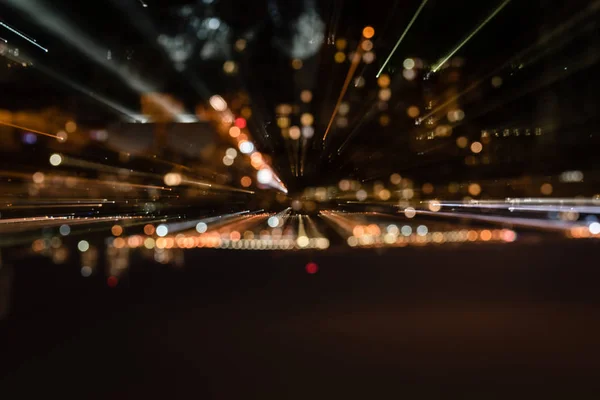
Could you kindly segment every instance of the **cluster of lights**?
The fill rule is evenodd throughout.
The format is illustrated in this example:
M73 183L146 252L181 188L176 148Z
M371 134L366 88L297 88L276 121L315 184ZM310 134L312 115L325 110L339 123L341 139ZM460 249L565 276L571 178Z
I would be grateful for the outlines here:
M158 238L140 235L135 235L127 237L118 237L113 239L112 246L118 249L127 248L134 249L143 247L150 250L155 249L170 249L177 248L181 249L204 248L275 250L275 249L282 250L315 249L324 250L330 247L329 239L323 237L311 238L304 236L300 236L296 238L290 236L262 235L258 238L246 239L237 231L221 234L214 232L197 235L186 235L181 233L171 237L161 236L158 231L157 227L157 234Z
M475 230L441 231L430 232L424 224L414 228L408 225L401 226L391 225L383 229L376 225L365 226L356 226L352 235L348 237L347 242L350 247L372 247L395 246L403 247L410 245L418 245L471 242L494 242L507 243L516 241L516 233L512 230L507 229L497 230Z
M247 134L242 132L247 128L247 120L243 117L234 117L225 99L218 95L213 95L209 100L211 107L216 111L222 113L222 122L228 126L228 133L230 137L236 141L239 152L250 157L252 166L257 170L256 181L262 185L272 187L285 193L287 190L283 184L273 171L269 165L265 162L262 154L256 150L254 143L249 139ZM233 148L229 148L223 158L223 164L227 166L232 166L237 155L237 150ZM251 182L251 177L249 181L244 177L241 182L244 187L250 186ZM244 185L246 182L248 186Z

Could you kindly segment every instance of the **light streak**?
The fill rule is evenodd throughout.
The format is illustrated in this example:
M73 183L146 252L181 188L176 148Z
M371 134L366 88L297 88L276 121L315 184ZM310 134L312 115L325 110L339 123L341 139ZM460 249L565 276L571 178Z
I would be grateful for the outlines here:
M330 119L322 140L324 143L329 133L334 120L339 110L340 106L348 88L354 74L360 62L361 58L361 49L362 39L353 57L352 63L349 70L345 81L335 106L334 110Z
M426 4L428 0L423 0L421 4L413 16L411 20L398 40L396 44L389 55L376 75L377 79L380 76L388 63L399 46L408 32L422 10Z
M505 0L502 4L495 9L491 14L460 43L445 57L432 67L432 72L437 72L442 65L447 61L457 52L473 37L490 21L512 0Z
M30 37L11 27L3 22L0 22L0 26L2 26L34 45L41 49L47 53L48 49L45 48L37 43L35 39L31 38ZM7 43L6 39L4 43Z
M0 120L0 125L3 125L23 130L29 132L35 133L41 135L54 138L59 140L61 139L59 136L48 133L35 130L25 127L13 124L3 121Z

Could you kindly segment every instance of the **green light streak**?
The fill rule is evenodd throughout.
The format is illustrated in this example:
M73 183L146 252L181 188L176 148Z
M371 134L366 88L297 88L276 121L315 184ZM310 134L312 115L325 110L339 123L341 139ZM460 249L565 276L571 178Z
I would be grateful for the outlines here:
M413 17L406 28L394 47L382 66L378 73L376 74L376 78L380 78L379 77L383 71L393 55L413 24L428 0L423 0L420 6L417 10Z
M437 72L441 66L457 52L473 37L491 20L512 0L506 0L493 12L465 39L460 43L444 58L435 65L432 69L433 72Z

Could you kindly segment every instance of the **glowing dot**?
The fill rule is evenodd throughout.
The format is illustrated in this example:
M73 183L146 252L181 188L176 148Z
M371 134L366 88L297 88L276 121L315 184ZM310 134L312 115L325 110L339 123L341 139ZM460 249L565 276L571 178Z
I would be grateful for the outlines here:
M498 88L502 85L503 81L501 77L497 76L496 76L492 78L491 83L494 88Z
M407 80L412 81L416 76L416 72L412 69L404 69L402 73L403 77Z
M403 63L403 67L408 70L412 70L415 66L415 62L413 59L409 58L406 58Z
M362 33L364 38L366 39L370 39L374 36L375 32L374 28L370 26L366 26L363 30Z
M88 250L89 250L90 245L89 244L86 240L82 240L80 241L79 241L77 246L79 251L81 252L85 252Z
M254 146L252 142L248 141L241 141L239 144L239 148L242 153L244 154L248 154L253 152L254 150Z
M363 61L367 64L371 64L375 59L375 55L373 52L369 51L369 52L364 53L363 57Z
M67 225L61 225L59 229L59 233L63 236L67 236L70 234L71 230L71 228Z
M347 43L346 39L342 38L340 38L336 40L335 45L338 50L342 50L346 48L347 44Z
M226 61L223 65L223 69L225 73L230 74L232 74L236 72L237 66L235 62L233 61Z
M361 47L364 51L368 51L372 50L373 46L373 42L369 40L366 40L362 42Z
M244 50L246 47L247 43L245 39L240 38L235 42L235 46L236 50L240 52Z
M594 222L589 225L589 229L590 233L596 235L596 234L600 234L600 223L596 222Z
M391 224L387 227L387 232L390 234L394 235L398 235L400 232L399 227L398 229L397 225Z
M93 271L91 267L87 266L83 266L81 269L81 274L83 277L87 277L91 276Z
M390 176L390 182L395 185L399 185L401 183L402 179L401 175L397 173L395 173Z
M276 216L273 216L268 219L268 224L271 228L275 228L279 225L280 221L279 220Z
M157 236L161 237L165 237L168 233L168 228L166 225L162 224L156 228L156 232Z
M203 222L199 222L196 226L196 231L199 233L204 233L206 232L208 228L207 224Z
M481 143L479 142L473 142L470 147L471 151L476 154L480 153L482 151L483 147Z
M148 249L152 249L155 247L156 243L154 239L149 237L144 240L144 247Z
M379 91L379 99L382 101L388 101L391 97L391 90L388 88L384 88Z
M115 236L120 236L123 232L123 228L119 225L114 225L111 229L111 233Z
M406 225L405 225L401 228L401 232L403 236L410 236L412 233L412 228L410 226Z
M385 189L384 189L379 192L379 196L381 200L385 201L389 200L391 196L391 192L389 190Z
M462 136L458 138L457 137L456 143L459 148L463 148L463 149L467 147L468 143L468 139L466 137Z
M241 178L240 182L243 187L247 187L251 186L252 182L252 180L249 176L245 176Z
M452 110L447 113L447 117L450 122L454 122L461 121L463 118L464 120L465 115L464 111L460 110Z
M295 126L292 126L289 130L289 135L290 139L295 140L299 139L301 135L301 131L299 127Z
M107 280L107 285L112 288L116 287L118 283L118 278L114 276L110 276Z
M314 128L311 126L305 126L301 128L302 134L303 137L308 139L314 136Z
M304 126L308 126L313 124L314 120L314 118L312 114L308 113L305 113L301 115L301 124Z
M257 179L259 183L264 184L269 184L273 179L273 174L271 170L267 168L266 168L259 170L257 173Z
M410 188L407 188L402 190L402 197L406 199L410 199L414 197L414 190Z
M218 95L214 95L210 97L209 102L212 107L217 111L221 112L226 110L227 108L227 104L225 100L220 96Z
M385 74L384 74L380 76L377 81L378 85L382 88L387 88L390 84L390 79L389 75Z
M313 98L312 92L309 90L303 90L300 95L301 101L305 103L308 103L312 101L312 96Z
M356 192L356 196L357 200L362 201L366 200L368 196L366 191L362 189Z
M419 236L423 236L427 235L428 231L428 230L427 226L423 225L421 225L417 227L417 233Z
M229 130L229 134L232 138L236 138L240 135L241 131L237 126L232 126Z
M236 126L241 129L242 129L246 128L247 124L247 122L245 118L239 117L235 119L235 126Z
M237 151L233 148L228 148L226 151L226 156L227 156L233 159L237 157Z
M481 192L481 187L480 185L476 183L473 183L468 186L468 191L470 195L476 196L480 194Z
M308 246L310 242L310 239L306 236L299 236L296 241L299 247L304 248Z
M62 143L66 142L68 138L68 134L64 131L60 131L56 134L57 138L57 141Z
M149 236L154 234L155 230L153 225L149 224L148 224L144 226L143 230L145 234Z
M37 172L33 174L32 179L34 183L39 184L43 183L45 179L45 178L44 174L40 172Z
M308 263L307 263L305 268L307 273L310 274L314 274L318 272L318 266L316 263L312 262Z
M52 166L58 166L62 163L63 159L62 159L61 155L57 154L52 154L50 157L49 161Z
M515 241L517 236L516 234L517 233L512 230L510 230L506 229L502 231L502 237L504 241L509 242L513 242Z
M388 115L384 114L382 114L379 118L379 124L382 126L388 126L390 122L390 118Z
M419 116L420 115L420 111L418 107L414 106L410 106L407 110L407 115L411 118L415 118Z
M215 18L210 18L208 21L208 28L214 30L216 30L220 27L220 23L219 19Z
M166 185L171 186L177 186L182 183L182 178L180 174L178 173L166 173L164 177L164 181Z
M69 133L72 133L76 131L77 129L77 124L73 121L68 121L65 126L65 130Z
M336 52L334 56L334 59L336 63L342 63L345 61L346 57L346 55L342 52Z
M222 161L224 165L229 166L233 165L234 161L234 159L226 155L226 156L223 157Z
M296 70L298 70L302 68L303 64L303 62L299 59L293 59L291 63L292 68Z
M439 201L433 200L435 201L430 201L428 205L429 210L433 212L438 212L441 208L441 204Z
M366 81L362 76L358 76L360 77L355 78L354 85L359 88L364 86L366 82Z
M414 218L416 214L416 210L412 207L407 207L404 211L405 216L408 218Z
M541 186L540 191L541 193L545 195L551 195L553 191L553 188L551 184L549 183L545 183Z
M491 231L487 230L484 230L480 232L480 236L483 242L484 241L488 241L492 239L492 235Z

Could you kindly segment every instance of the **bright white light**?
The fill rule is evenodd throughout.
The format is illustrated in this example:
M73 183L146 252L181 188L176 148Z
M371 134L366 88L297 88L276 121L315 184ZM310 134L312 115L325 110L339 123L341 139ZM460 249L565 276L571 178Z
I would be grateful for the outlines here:
M594 222L589 225L589 229L590 233L595 235L600 233L600 223L596 222Z
M410 236L412 233L412 228L410 226L406 225L402 227L401 230L402 235L406 236Z
M230 166L234 163L234 159L226 155L227 156L224 156L222 161L224 165L229 166Z
M90 245L89 244L86 240L82 240L80 241L79 241L77 246L79 251L81 252L85 252L88 250L89 250Z
M273 216L268 219L268 225L272 228L276 228L279 224L279 219L275 216Z
M308 246L310 242L310 239L306 236L299 236L297 239L297 243L299 247L303 248Z
M270 184L273 179L273 174L271 170L266 168L262 169L257 172L257 179L259 183L264 184Z
M311 126L305 126L303 127L302 128L302 133L303 137L308 139L314 136L314 128Z
M423 236L427 235L428 231L428 228L424 225L420 225L417 229L417 233L419 236Z
M206 232L208 227L206 223L202 222L200 222L196 225L196 229L198 233L204 233Z
M227 104L226 102L221 96L217 95L213 95L210 99L209 101L211 106L217 111L221 112L226 110L227 108Z
M231 158L233 159L237 157L237 151L233 148L228 148L226 151L226 155Z
M242 141L241 143L240 141L239 147L240 151L244 154L249 154L253 152L254 150L254 146L252 142L246 141Z
M210 18L208 21L208 25L209 29L216 30L220 27L220 23L219 19L215 18Z
M162 224L156 228L156 232L157 236L162 237L166 236L168 233L168 228L166 225Z
M91 276L92 272L93 272L92 268L88 266L85 266L81 268L81 274L83 277L87 277Z
M58 154L52 154L50 157L49 161L52 166L59 166L62 162L63 161L61 156Z

